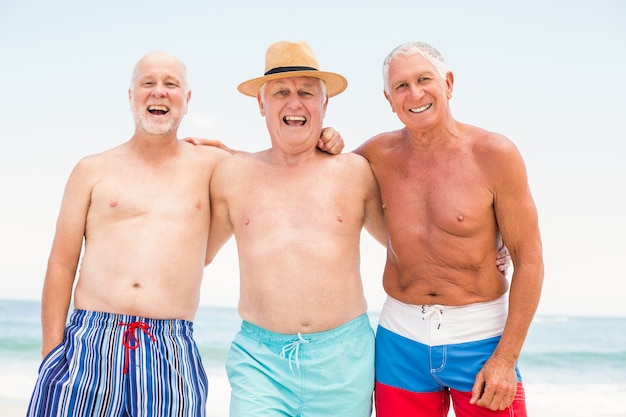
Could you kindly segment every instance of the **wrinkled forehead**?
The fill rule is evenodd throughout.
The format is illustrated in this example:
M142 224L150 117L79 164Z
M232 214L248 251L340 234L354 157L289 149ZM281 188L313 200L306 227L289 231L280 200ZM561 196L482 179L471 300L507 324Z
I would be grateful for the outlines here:
M428 59L420 54L414 54L412 55L397 55L391 60L389 62L386 75L386 81L389 86L397 82L403 82L412 79L416 77L445 78L445 73L441 74L438 68Z
M176 81L186 88L187 86L187 78L186 69L182 62L175 57L165 53L153 53L145 56L136 64L131 81L132 85L138 83L140 80L148 78L159 79L171 79Z
M319 78L306 76L304 77L299 77L288 77L267 81L264 85L270 88L278 87L280 88L284 87L307 88L322 88L323 81Z
M417 72L426 74L430 74L436 77L440 77L445 78L447 70L444 63L419 52L418 53L404 54L398 54L391 59L390 60L388 66L388 73Z

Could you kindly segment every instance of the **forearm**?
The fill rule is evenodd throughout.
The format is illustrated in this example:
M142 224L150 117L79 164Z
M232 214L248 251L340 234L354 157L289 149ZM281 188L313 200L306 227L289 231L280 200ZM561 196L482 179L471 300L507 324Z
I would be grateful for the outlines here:
M222 247L223 247L233 234L232 228L225 226L223 219L218 222L212 221L212 225L220 224L223 226L217 227L212 227L209 233L209 236L207 244L207 249L205 259L205 266L209 265Z
M368 233L382 245L387 248L387 231L385 226L383 206L379 187L371 171L369 164L366 164L367 167L366 172L367 172L366 177L371 176L369 196L366 202L365 213L364 226Z
M206 254L205 259L205 267L209 265L213 260L221 248L226 242L229 239L227 239L220 242L213 241L209 243Z
M56 346L62 342L70 303L75 272L63 266L51 264L48 268L42 294L41 316L42 326L42 356L44 357Z
M386 248L387 246L387 239L386 230L383 222L366 222L365 227L369 234L379 243Z
M516 266L511 279L511 287L509 295L509 309L506 324L500 341L493 355L504 358L514 364L518 359L529 329L537 309L540 297L543 280L543 267L542 263L529 264L530 263L522 263Z

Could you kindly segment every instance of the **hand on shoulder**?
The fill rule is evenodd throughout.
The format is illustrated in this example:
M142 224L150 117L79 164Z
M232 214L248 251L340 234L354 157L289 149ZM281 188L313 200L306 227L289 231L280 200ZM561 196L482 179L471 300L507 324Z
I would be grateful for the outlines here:
M231 149L218 140L192 137L187 137L182 139L183 141L199 146L209 146L218 148L223 150L231 154L234 154L240 151Z

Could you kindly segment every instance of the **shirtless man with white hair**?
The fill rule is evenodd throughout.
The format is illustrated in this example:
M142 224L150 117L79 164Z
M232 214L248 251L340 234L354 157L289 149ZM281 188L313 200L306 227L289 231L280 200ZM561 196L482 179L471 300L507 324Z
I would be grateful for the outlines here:
M524 162L514 143L502 135L456 121L451 114L449 102L452 96L454 78L437 49L420 42L409 42L393 50L383 62L384 95L405 127L375 136L355 151L368 159L380 187L385 216L388 246L383 282L388 297L381 313L376 339L376 408L378 417L421 416L447 416L451 397L457 416L526 416L524 392L517 366L517 360L539 301L543 279L542 249L537 212L529 187ZM515 268L510 283L493 266L493 254L502 242L508 247Z

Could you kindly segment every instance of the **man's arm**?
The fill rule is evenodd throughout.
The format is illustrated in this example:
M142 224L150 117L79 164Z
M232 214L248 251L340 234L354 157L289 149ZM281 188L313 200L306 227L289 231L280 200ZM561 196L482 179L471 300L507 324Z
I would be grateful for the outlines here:
M211 218L205 262L205 266L209 264L214 258L223 245L228 241L233 234L233 228L230 218L226 196L227 191L232 184L229 184L227 180L228 176L227 172L228 164L230 157L220 163L216 168L212 176L210 184L210 190Z
M233 154L240 151L234 150L228 147L218 140L212 139L207 139L192 137L187 137L182 140L190 143L194 145L212 146L226 151L231 154Z
M515 267L511 280L508 316L501 339L492 356L485 364L477 376L473 391L471 402L494 410L503 409L509 406L514 398L516 385L515 366L539 302L543 280L543 267L542 248L537 211L528 185L526 169L521 156L513 144L507 140L497 158L491 158L494 162L489 175L495 181L494 194L494 205L496 218L502 234L503 240L509 250Z
M87 185L87 172L85 159L75 167L68 180L62 201L60 212L57 221L56 230L49 259L43 288L41 312L42 328L42 356L45 357L51 350L62 342L77 269L85 230L87 213L90 200L90 189Z
M336 155L341 153L345 145L340 133L331 127L323 128L317 147L321 150L330 154ZM187 137L182 140L196 145L213 146L224 150L232 154L234 154L241 151L231 149L218 140L212 139L207 139L192 137Z
M371 170L369 163L365 158L362 158L364 163L363 174L365 181L367 181L368 189L368 196L365 203L365 213L364 226L370 235L376 239L379 243L385 247L387 246L387 241L386 230L384 222L384 213L382 207L382 202L378 184Z

